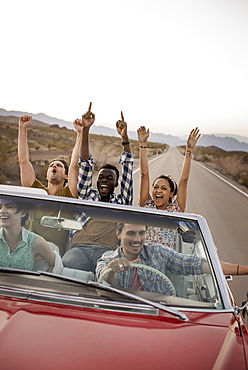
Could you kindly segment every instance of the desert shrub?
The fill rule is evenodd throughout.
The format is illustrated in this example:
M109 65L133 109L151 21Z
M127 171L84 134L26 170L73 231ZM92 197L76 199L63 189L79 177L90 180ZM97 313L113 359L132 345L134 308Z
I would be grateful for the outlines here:
M0 184L6 184L6 179L4 175L0 174Z

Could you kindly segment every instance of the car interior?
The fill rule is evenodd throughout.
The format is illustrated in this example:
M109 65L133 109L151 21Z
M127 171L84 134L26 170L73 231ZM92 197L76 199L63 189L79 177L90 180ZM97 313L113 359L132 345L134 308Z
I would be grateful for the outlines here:
M49 243L52 249L61 257L70 247L71 239L73 234L83 229L90 219L101 221L106 221L116 223L123 223L145 225L147 229L152 228L160 229L166 233L173 231L174 235L173 244L170 239L166 248L170 248L170 243L172 243L171 247L179 254L201 257L208 263L209 269L209 273L204 273L192 275L175 274L168 269L164 275L171 283L175 290L174 294L163 296L157 292L141 292L129 290L130 292L139 296L145 296L160 302L173 302L173 305L178 306L186 305L189 307L199 307L213 309L222 309L221 296L213 268L210 261L208 250L199 226L196 220L191 220L183 215L165 215L155 211L132 207L114 207L109 204L101 204L97 206L91 202L83 204L78 200L59 197L60 199L54 197L48 201L47 196L43 199L26 197L25 201L29 210L30 216L24 227L28 229L32 230L32 217L38 219L39 226L35 232L39 235L43 236ZM65 278L72 279L75 283L79 281L87 282L91 281L98 282L97 277L90 271L84 271L71 268L63 267L59 275ZM39 256L35 262L37 272L46 272L48 266L45 260ZM160 278L158 273L149 271L150 278L155 280ZM11 202L16 202L18 197L10 196L4 196L4 198ZM60 288L52 289L52 292L61 292L61 279L60 281ZM32 280L37 282L37 275L34 274ZM63 240L63 246L58 245L60 240ZM46 283L49 287L49 280L46 276ZM66 279L64 285L69 284ZM70 293L73 295L73 288ZM107 253L111 256L111 251ZM121 288L123 291L128 289ZM99 283L104 283L104 280Z

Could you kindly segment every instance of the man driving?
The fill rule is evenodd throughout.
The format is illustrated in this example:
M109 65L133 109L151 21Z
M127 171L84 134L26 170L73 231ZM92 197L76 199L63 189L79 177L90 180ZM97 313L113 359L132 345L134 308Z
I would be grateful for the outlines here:
M110 256L109 253L103 255L98 261L96 269L96 274L98 278L109 268L113 269L108 272L104 278L109 284L123 288L153 292L167 295L171 295L172 291L171 287L164 279L153 272L142 268L130 268L132 263L140 263L154 268L166 275L168 271L175 275L198 275L204 273L209 273L209 268L205 258L200 257L193 255L178 253L174 249L158 244L145 244L146 240L146 226L141 225L119 223L117 226L117 236L120 241L120 245ZM221 261L221 264L224 274L239 275L248 274L248 267L239 265L239 270L236 265Z
M98 277L104 273L109 268L113 269L103 278L110 284L118 287L138 290L142 290L164 294L171 295L171 287L167 284L165 280L153 272L142 268L130 268L130 263L140 263L152 267L166 275L168 271L176 275L185 275L196 274L198 275L202 273L202 264L205 258L200 258L194 255L186 255L179 253L172 249L161 245L149 244L145 244L146 238L146 226L142 225L124 224L120 222L117 226L117 236L122 244L110 255L104 255L99 259L96 270L96 273Z

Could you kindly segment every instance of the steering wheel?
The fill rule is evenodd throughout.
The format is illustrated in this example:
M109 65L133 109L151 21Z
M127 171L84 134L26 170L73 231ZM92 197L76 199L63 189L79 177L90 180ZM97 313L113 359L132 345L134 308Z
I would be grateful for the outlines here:
M173 284L169 278L164 274L158 270L150 266L142 264L134 263L130 263L130 267L135 268L133 267L139 268L143 268L153 272L158 275L164 279L167 285L171 289L172 295L172 296L176 296L176 290ZM99 283L110 286L110 284L105 281L104 278L109 272L113 271L112 268L107 268L109 269L105 270L98 280Z

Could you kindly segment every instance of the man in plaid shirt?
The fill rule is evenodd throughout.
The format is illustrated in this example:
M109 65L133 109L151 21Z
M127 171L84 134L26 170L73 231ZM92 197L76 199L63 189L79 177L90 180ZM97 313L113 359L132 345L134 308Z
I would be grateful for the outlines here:
M110 284L117 287L151 292L168 295L172 295L174 288L170 282L166 281L160 276L151 271L139 267L131 268L130 263L139 263L154 268L165 275L169 272L174 275L199 275L205 273L210 274L210 269L208 263L205 258L196 255L179 253L169 247L160 244L146 243L146 235L147 227L143 225L137 225L125 223L117 223L117 236L121 242L119 247L111 253L104 254L98 261L96 269L96 275L99 279L107 269L112 269L102 278ZM220 262L224 275L248 275L248 266L229 263L220 260Z
M121 190L119 195L113 192L118 185L119 171L114 165L106 164L101 167L98 173L97 182L97 189L92 189L93 162L93 158L89 152L89 130L95 120L95 115L91 111L91 102L89 108L82 118L82 124L83 128L80 152L79 166L78 197L82 199L130 205L132 205L133 197L133 181L132 176L133 162L127 130L127 126L121 111L121 120L116 122L116 128L122 139L123 151L121 154L120 162L122 165L122 176L120 186ZM107 251L116 249L118 242L116 234L116 224L112 222L105 222L91 219L87 219L87 215L82 214L81 220L86 221L82 230L75 233L72 238L71 249L65 253L62 260L65 267L78 269L95 272L97 260Z
M95 115L89 110L82 117L83 132L79 163L78 197L83 199L130 205L132 205L133 197L133 181L132 176L133 166L133 162L127 130L127 126L121 111L121 120L116 121L116 128L122 139L123 150L119 161L122 165L122 176L120 185L121 189L120 195L113 192L118 185L119 171L115 166L108 164L103 165L100 169L97 180L97 189L92 189L93 158L89 151L89 130L95 119Z
M134 263L138 263L152 267L161 272L165 275L169 272L175 275L198 275L203 273L203 269L207 270L207 265L204 258L193 255L189 255L176 252L175 250L166 246L150 243L145 245L147 230L146 226L120 223L117 226L117 235L120 240L121 244L117 249L110 254L106 252L98 261L96 270L96 274L98 278L109 268L113 269L103 279L114 286L137 290L142 290L162 294L171 295L173 287L161 277L153 272L142 268L130 268L130 262Z

